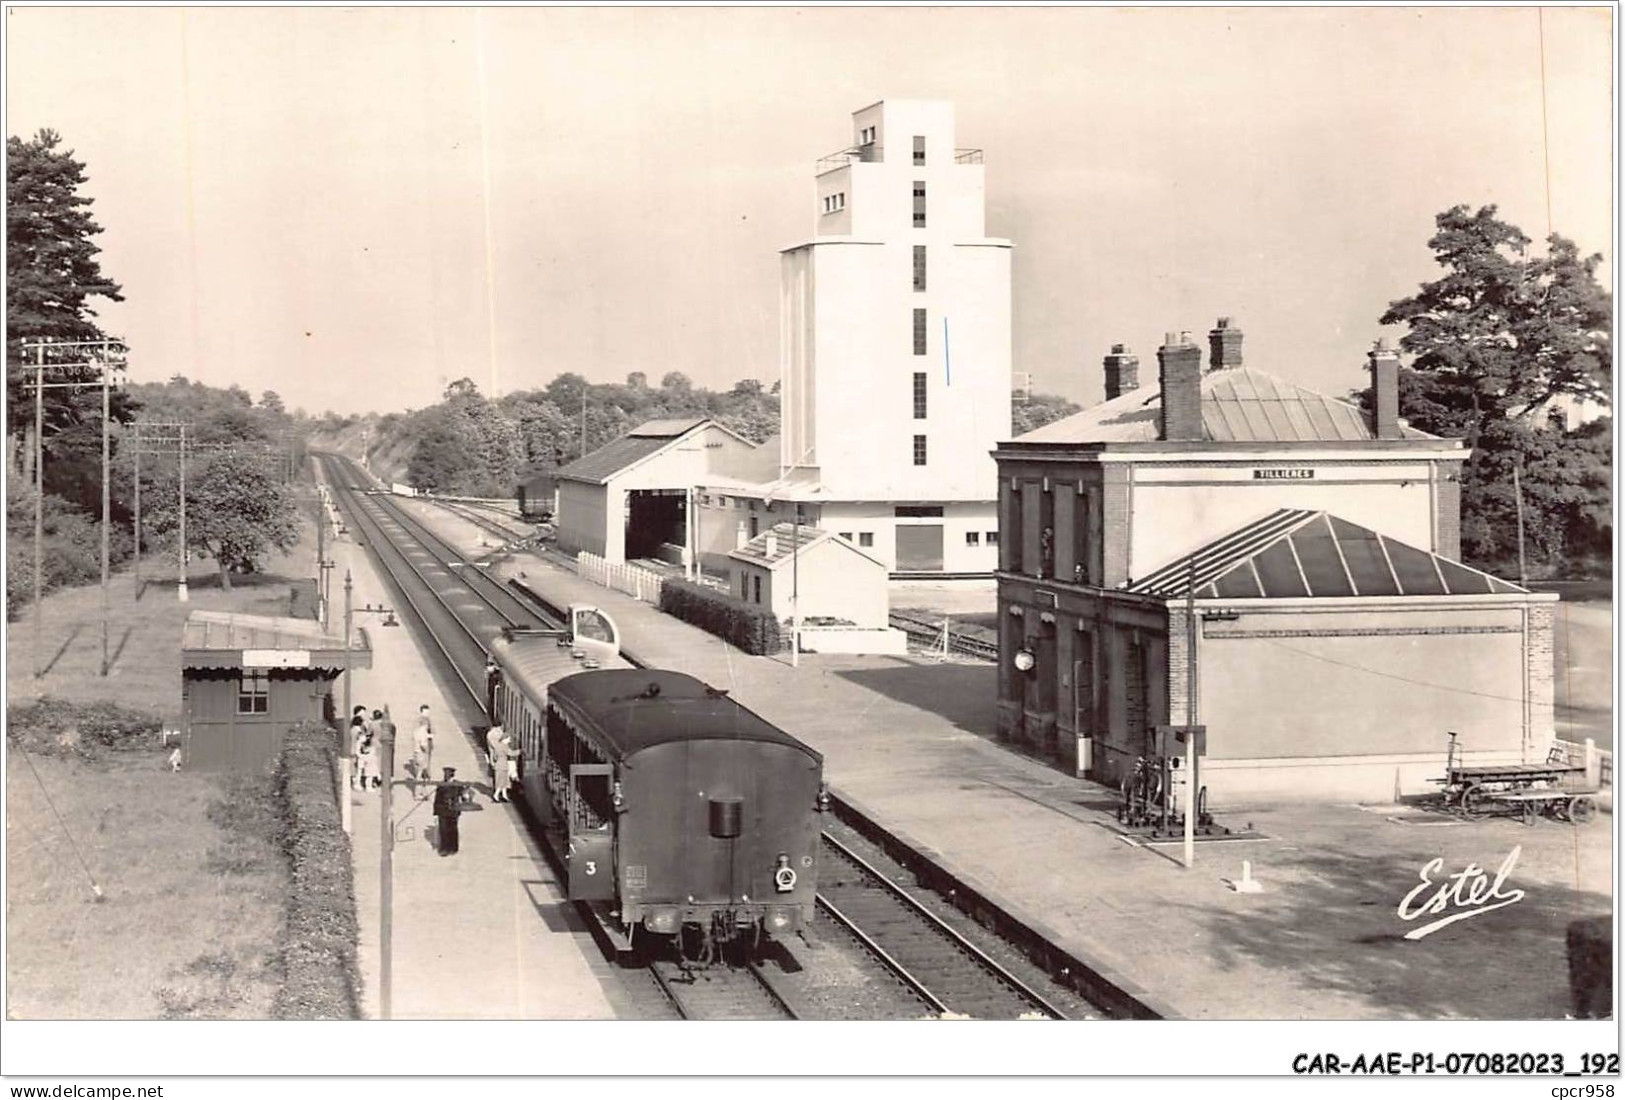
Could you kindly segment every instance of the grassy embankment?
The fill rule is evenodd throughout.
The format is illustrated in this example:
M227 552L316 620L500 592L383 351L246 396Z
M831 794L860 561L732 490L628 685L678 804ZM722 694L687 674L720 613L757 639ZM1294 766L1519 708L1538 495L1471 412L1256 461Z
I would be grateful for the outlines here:
M101 677L100 588L70 589L46 598L43 625L45 676L32 677L32 615L12 624L8 647L8 1016L24 1019L268 1018L282 984L281 945L286 933L289 876L282 813L272 779L171 772L157 733L163 724L178 725L181 627L191 607L287 615L290 577L301 576L309 554L272 563L286 575L246 578L228 594L202 573L192 576L192 601L179 605L171 583L147 588L138 600L130 576L115 577L111 597L112 676Z

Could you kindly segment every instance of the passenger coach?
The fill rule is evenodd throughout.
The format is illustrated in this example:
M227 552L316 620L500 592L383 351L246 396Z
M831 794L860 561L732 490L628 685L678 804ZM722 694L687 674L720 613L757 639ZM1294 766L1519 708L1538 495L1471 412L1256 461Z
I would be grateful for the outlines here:
M606 925L634 943L639 932L681 937L684 949L709 959L725 944L799 930L813 917L822 815L827 809L820 754L714 688L684 673L617 667L553 678L563 653L550 638L520 636L497 644L493 653L504 673L497 713L521 747L523 792L549 843L568 865L568 897L600 906Z

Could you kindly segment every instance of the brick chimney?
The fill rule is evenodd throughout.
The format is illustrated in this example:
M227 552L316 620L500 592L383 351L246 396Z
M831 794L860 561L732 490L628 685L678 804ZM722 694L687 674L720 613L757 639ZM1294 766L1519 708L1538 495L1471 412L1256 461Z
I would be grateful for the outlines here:
M1138 359L1126 344L1114 344L1111 349L1111 353L1104 357L1105 397L1110 400L1138 388Z
M1403 435L1400 424L1398 389L1399 356L1385 338L1377 341L1367 356L1372 377L1373 433L1377 439L1400 439Z
M1216 323L1216 327L1209 332L1210 358L1210 370L1237 368L1243 366L1242 351L1243 332L1238 328L1233 326L1231 317L1219 317Z
M1169 332L1158 352L1161 398L1161 438L1166 441L1198 441L1203 439L1200 389L1201 351L1191 340L1189 332L1175 333Z

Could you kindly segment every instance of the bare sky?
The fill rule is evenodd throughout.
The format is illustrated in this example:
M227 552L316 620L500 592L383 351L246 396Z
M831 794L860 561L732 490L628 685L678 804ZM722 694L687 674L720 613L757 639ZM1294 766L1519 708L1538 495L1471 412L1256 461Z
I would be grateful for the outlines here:
M281 393L291 407L348 412L422 407L458 376L506 390L540 385L564 369L603 381L680 369L705 386L777 377L778 249L813 232L813 161L850 141L849 112L883 97L953 99L961 145L986 149L989 233L1014 239L1015 363L1040 389L1098 401L1101 357L1116 340L1140 352L1144 377L1165 330L1204 332L1224 313L1245 329L1247 362L1337 394L1363 383L1362 361L1386 304L1435 272L1426 244L1434 214L1454 204L1493 204L1536 239L1550 227L1612 258L1610 12L1516 9L351 9L20 9L7 12L7 133L24 137L48 125L87 163L106 272L123 283L128 302L104 309L105 327L130 339L135 378L187 377Z

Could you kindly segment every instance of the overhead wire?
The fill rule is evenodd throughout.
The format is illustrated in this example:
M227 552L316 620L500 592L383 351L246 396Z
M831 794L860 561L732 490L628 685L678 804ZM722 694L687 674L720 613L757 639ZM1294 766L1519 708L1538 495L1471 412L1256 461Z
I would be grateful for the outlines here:
M51 811L74 853L90 884L97 902L104 900L105 896L65 821L55 805L43 780L39 774L26 748L19 741L17 748L34 776Z

